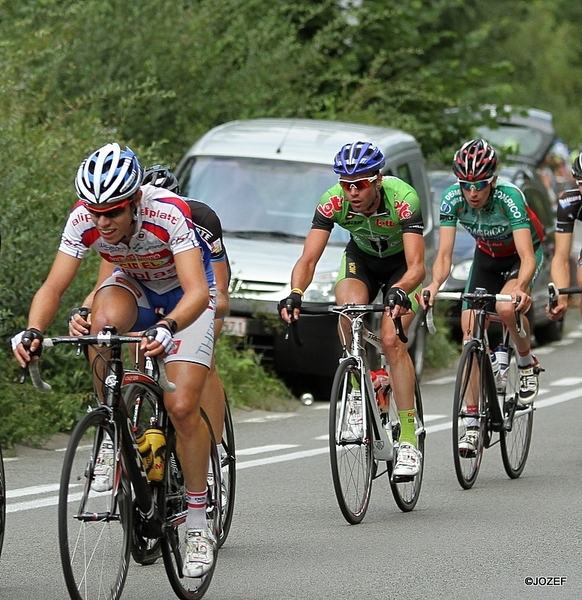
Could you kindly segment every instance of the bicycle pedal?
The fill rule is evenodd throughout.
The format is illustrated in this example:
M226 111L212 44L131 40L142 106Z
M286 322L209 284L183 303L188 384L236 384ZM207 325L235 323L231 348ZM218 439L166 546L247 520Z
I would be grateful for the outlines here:
M412 476L408 475L404 476L397 476L393 475L391 480L395 483L405 483L413 481L416 476Z

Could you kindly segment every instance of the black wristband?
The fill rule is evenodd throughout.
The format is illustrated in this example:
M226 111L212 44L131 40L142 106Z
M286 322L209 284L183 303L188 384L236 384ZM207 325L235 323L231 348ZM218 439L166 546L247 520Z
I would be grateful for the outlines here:
M167 323L169 329L173 335L177 333L178 329L178 325L177 325L176 321L170 318L165 317L160 321L163 322L159 324Z

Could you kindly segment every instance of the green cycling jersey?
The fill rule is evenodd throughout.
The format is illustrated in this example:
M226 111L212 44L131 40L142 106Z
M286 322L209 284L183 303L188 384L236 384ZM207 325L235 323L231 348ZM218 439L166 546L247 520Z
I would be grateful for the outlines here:
M422 235L424 227L419 197L414 188L397 177L384 176L382 180L380 208L370 217L352 211L344 191L338 183L323 194L316 209L311 228L331 231L336 224L348 230L354 243L365 253L380 257L388 257L403 251L403 234L411 232Z
M458 183L453 184L443 192L440 208L440 227L454 227L459 223L475 238L477 247L492 257L505 257L517 253L513 236L513 231L518 229L529 228L531 232L534 249L538 247L543 236L543 228L538 218L529 206L521 190L508 181L498 178L488 202L482 209L473 209L465 199Z

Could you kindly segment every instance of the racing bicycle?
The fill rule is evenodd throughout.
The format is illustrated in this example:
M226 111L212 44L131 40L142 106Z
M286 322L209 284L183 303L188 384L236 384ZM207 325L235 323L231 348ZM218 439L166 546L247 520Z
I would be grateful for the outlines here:
M487 329L487 321L499 320L492 308L495 302L513 302L510 294L491 294L483 289L477 289L473 292L438 292L435 299L454 300L464 300L475 312L471 337L464 345L458 367L454 392L452 430L453 454L456 477L462 488L470 489L477 479L484 449L499 443L505 471L510 478L519 478L525 467L531 443L534 412L533 403L526 406L519 402L519 375L515 348L506 327L503 327L502 346L507 347L508 359L507 366L497 379L493 372ZM476 451L459 451L459 443L469 428L477 433ZM520 313L516 312L517 328L520 336L525 336ZM477 406L476 413L467 406Z
M165 568L170 583L177 597L185 600L202 598L212 579L216 561L209 572L200 578L183 577L182 565L185 548L185 525L187 509L184 480L176 447L176 434L163 404L163 390L172 391L176 388L166 377L163 361L155 361L148 371L123 369L122 345L140 343L140 337L116 335L115 327L107 327L99 334L74 337L45 337L42 344L45 349L61 344L92 346L106 365L102 382L103 403L98 402L77 424L71 436L64 459L61 477L58 512L59 545L63 572L70 597L75 600L99 598L114 600L120 598L125 584L131 553L136 560L146 563L159 539ZM165 438L164 473L159 483L151 482L144 467L132 426L132 418L140 422L142 407L144 415L163 432ZM221 514L221 466L211 427L205 417L210 434L210 467L207 513L207 520L216 537L220 538ZM94 474L105 443L113 448L113 474L110 490L100 487ZM32 382L39 391L50 392L50 386L42 380L37 361L32 361L28 368ZM132 408L133 417L129 419L128 406Z
M404 513L413 510L417 503L422 485L424 459L421 463L420 471L415 477L396 478L393 474L399 448L400 421L391 385L387 385L388 411L381 410L375 394L371 374L367 343L380 353L381 364L388 370L382 350L381 338L366 327L365 316L374 313L382 313L386 310L383 304L348 304L340 306L311 306L303 304L301 312L307 314L336 314L348 322L350 327L351 341L344 340L344 355L341 359L334 377L330 400L329 425L329 443L332 478L337 501L344 518L351 524L360 524L366 513L369 505L373 480L386 474L396 504ZM418 450L424 455L425 435L422 400L417 380L415 384L414 402L416 413L415 427ZM407 341L399 319L394 319L398 334L403 343ZM358 404L358 412L362 418L353 419L354 404ZM390 373L391 380L397 377L398 373Z

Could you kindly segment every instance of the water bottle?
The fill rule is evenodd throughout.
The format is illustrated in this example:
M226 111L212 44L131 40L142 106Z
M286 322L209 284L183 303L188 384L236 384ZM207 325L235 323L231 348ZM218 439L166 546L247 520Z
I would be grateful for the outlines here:
M497 383L498 381L500 369L498 359L495 352L491 351L490 356L491 364L495 382Z
M378 404L382 413L387 413L389 410L388 392L389 378L389 374L384 368L381 368L377 371L371 371L372 380Z
M136 443L141 456L143 466L149 479L149 474L153 465L153 457L151 445L149 441L143 428L138 427L135 433Z
M164 434L161 429L155 427L151 427L146 430L144 434L150 446L150 452L152 464L148 474L148 479L153 482L161 482L164 478L164 473L166 449L166 442Z
M508 356L508 350L506 346L500 345L495 350L495 354L497 358L499 365L499 373L497 381L497 386L499 391L503 392L505 388L507 380Z

